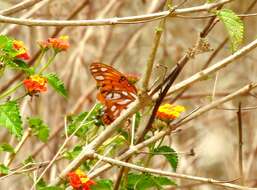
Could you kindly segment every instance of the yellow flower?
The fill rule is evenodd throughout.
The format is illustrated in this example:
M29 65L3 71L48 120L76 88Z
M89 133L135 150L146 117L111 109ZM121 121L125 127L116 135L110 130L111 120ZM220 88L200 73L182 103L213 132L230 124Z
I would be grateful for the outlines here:
M158 119L165 120L173 120L177 118L181 115L181 113L185 111L185 108L182 106L178 105L164 104L165 105L161 105L158 110L156 114L156 116Z

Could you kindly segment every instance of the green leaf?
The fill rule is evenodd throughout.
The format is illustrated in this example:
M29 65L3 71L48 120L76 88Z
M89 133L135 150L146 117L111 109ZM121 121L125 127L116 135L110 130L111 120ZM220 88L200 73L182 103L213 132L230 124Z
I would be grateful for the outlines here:
M111 138L106 140L98 149L98 150L100 154L104 154L105 150L108 149L109 151L109 155L113 156L117 150L120 151L120 148L123 147L126 142L127 142L126 138L122 135L117 135Z
M230 40L231 44L231 48L232 52L235 52L239 47L242 44L244 35L244 26L243 22L232 10L228 9L223 9L218 11L217 10L216 14L223 23L229 35Z
M31 155L29 156L23 161L23 165L26 165L31 163L35 163L36 162Z
M3 49L6 45L8 43L9 39L7 36L1 35L0 36L0 49Z
M102 180L97 180L96 183L96 185L94 185L90 186L90 189L95 190L112 190L113 188L113 182L111 180L107 179L100 179Z
M0 152L5 151L3 152L7 152L14 153L15 151L13 147L7 143L4 143L0 144Z
M64 84L58 77L55 73L51 73L44 76L45 77L46 77L48 81L48 82L53 88L56 92L65 97L69 96L68 95L67 90L65 88Z
M29 67L28 63L27 63L24 61L20 59L14 59L13 64L11 65L9 64L10 67L14 69L17 69L23 71L28 75L32 75L35 74L35 71L33 67Z
M158 153L162 155L167 159L174 171L176 171L178 163L178 156L175 150L168 146L161 146L161 147L154 149L154 153Z
M73 150L65 152L64 155L64 157L68 159L68 160L72 160L76 158L82 150L82 146L75 146L73 149Z
M4 104L0 105L0 126L2 126L6 128L10 131L10 133L14 134L16 137L21 138L23 133L22 122L18 106L16 101L9 101Z
M87 131L88 133L89 128L94 126L95 125L99 126L100 123L99 122L103 106L101 104L97 104L94 109L91 113L85 121L85 119L87 116L88 112L83 112L78 115L74 116L69 116L68 120L70 121L68 127L67 127L69 135L73 133L78 127L80 127L79 131L78 129L75 135L81 138L85 138Z
M136 112L134 116L135 118L135 129L138 128L139 125L141 120L142 116L140 112ZM133 119L134 119L134 118L133 117Z
M47 186L47 185L43 179L39 179L41 180L37 183L36 188L38 190L63 190L65 189L57 186Z
M161 186L168 185L176 185L176 183L172 180L166 177L155 176L147 173L140 174L134 173L130 173L129 172L128 177L127 189L132 190L143 190L153 188L159 189L163 189L163 187Z
M0 164L0 174L2 174L7 175L9 172L9 168L6 166L2 164Z
M48 140L49 134L50 129L49 128L40 118L35 117L33 118L28 118L28 124L31 129L32 129L32 134L38 137L38 139L42 141L42 142L46 142Z

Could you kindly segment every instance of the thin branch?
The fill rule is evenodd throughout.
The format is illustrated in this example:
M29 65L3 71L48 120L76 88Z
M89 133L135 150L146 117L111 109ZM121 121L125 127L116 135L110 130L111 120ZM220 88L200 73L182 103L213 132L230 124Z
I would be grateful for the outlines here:
M160 21L158 28L156 28L154 39L153 41L153 45L149 56L148 57L146 68L146 70L142 78L142 89L143 91L147 91L148 90L148 86L149 82L151 76L154 63L157 51L164 28L165 19L161 20L163 21Z
M68 173L78 167L83 160L87 157L91 155L94 150L102 144L105 140L107 138L115 131L117 126L118 126L122 123L129 117L141 108L148 104L151 98L144 95L146 94L141 94L137 100L131 104L131 106L124 113L124 114L117 118L111 125L107 127L105 131L103 132L94 140L88 145L84 147L82 151L77 158L72 161L50 185L55 185L59 183L61 179L65 177ZM216 71L221 69L238 58L244 55L254 49L257 45L257 39L239 50L232 55L222 60L213 66L194 75L188 79L178 84L173 87L171 92L174 92L194 83L194 82L198 81L202 78ZM256 86L249 85L243 89L239 94L245 93ZM223 98L222 100L227 98L231 98L231 95ZM188 117L187 119L182 122L187 121L192 117ZM202 109L197 110L199 111L193 113L192 115L194 115ZM233 96L235 94L232 94L232 98ZM210 108L208 107L207 111Z
M15 157L21 149L22 147L29 137L31 133L31 130L29 129L27 129L24 133L21 140L15 148L14 153L9 154L7 158L6 159L5 165L7 166L11 166L10 165L14 159Z
M106 139L110 137L121 123L122 123L129 117L135 113L142 107L149 103L149 97L139 97L143 100L136 99L124 113L119 117L110 125L98 136L89 144L85 146L79 155L63 170L59 176L52 181L50 185L55 185L59 183L61 179L65 177L68 173L78 167L81 163L83 161L88 157L91 156L95 149L97 149Z
M238 185L222 181L219 181L214 179L201 177L189 175L181 174L160 170L150 168L139 166L129 163L118 160L113 159L109 157L107 157L94 153L92 157L97 158L114 165L126 167L132 169L143 172L147 172L149 173L156 174L164 176L167 176L175 178L190 180L202 182L210 184L219 186L224 187L242 190L256 190L257 188L252 188Z
M11 15L18 12L28 8L32 6L33 6L43 0L26 0L22 2L15 5L11 7L0 11L0 15Z
M152 137L132 147L127 151L117 158L118 160L122 160L126 159L132 155L133 154L137 152L141 149L157 141L165 136L170 134L172 132L173 134L180 130L177 128L179 127L194 119L202 114L207 113L208 111L213 109L220 105L237 97L243 94L248 92L253 89L257 86L256 82L255 84L249 85L247 85L240 89L218 100L216 100L192 113L191 115L187 116L186 116L184 120L183 118L175 124L173 124L170 128L157 133ZM107 164L97 169L88 176L92 178L96 176L110 168L113 165Z
M77 127L70 136L67 137L59 149L50 162L33 184L31 189L33 189L40 180L48 170L53 164L61 153L67 144L72 138L79 130L79 128L80 130L82 126L83 128L83 125L91 123L91 121L87 122L86 122L89 117L90 117L96 106L95 104L94 107L90 110Z
M142 15L136 16L132 16L117 18L98 19L90 20L68 20L70 21L64 20L43 20L37 19L39 20L28 19L14 18L0 15L0 22L3 23L15 24L29 26L102 26L106 25L125 24L135 24L143 22L151 22L156 19L160 19L165 17L172 16L174 16L178 14L185 14L204 11L208 11L214 8L224 4L232 2L234 0L220 0L219 2L206 4L189 8L179 9L172 11L172 15L171 15L171 11L163 11L161 12Z
M240 180L240 184L243 185L244 185L244 181L243 164L243 149L242 151L243 145L243 137L242 124L242 120L241 105L241 101L238 106L237 119L238 117L238 158L239 166Z
M257 39L247 45L243 47L233 54L215 64L197 73L183 81L171 87L170 92L167 94L169 95L182 89L193 84L194 83L211 74L225 67L237 59L243 56L251 51L255 48L257 47ZM156 96L155 98L157 98Z

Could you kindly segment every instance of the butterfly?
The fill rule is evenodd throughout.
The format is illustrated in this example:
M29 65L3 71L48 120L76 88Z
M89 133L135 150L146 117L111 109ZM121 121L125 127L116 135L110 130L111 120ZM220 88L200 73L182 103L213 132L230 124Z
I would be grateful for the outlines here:
M121 113L125 109L127 109L127 106L136 99L137 90L135 86L130 82L126 76L118 71L112 67L102 63L95 62L90 65L90 71L97 83L97 87L100 89L97 95L97 100L105 106L104 111L102 118L103 123L107 125L111 124Z

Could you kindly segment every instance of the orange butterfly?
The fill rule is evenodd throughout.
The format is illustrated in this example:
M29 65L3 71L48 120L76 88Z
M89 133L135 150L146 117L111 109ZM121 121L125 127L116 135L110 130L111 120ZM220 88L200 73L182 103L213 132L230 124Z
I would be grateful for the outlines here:
M95 62L91 64L90 69L91 73L97 82L97 86L99 87L99 91L97 95L97 99L104 105L105 105L104 114L102 118L103 123L108 125L112 123L128 105L136 99L137 90L133 84L131 84L126 76L118 71L112 67L102 63Z

